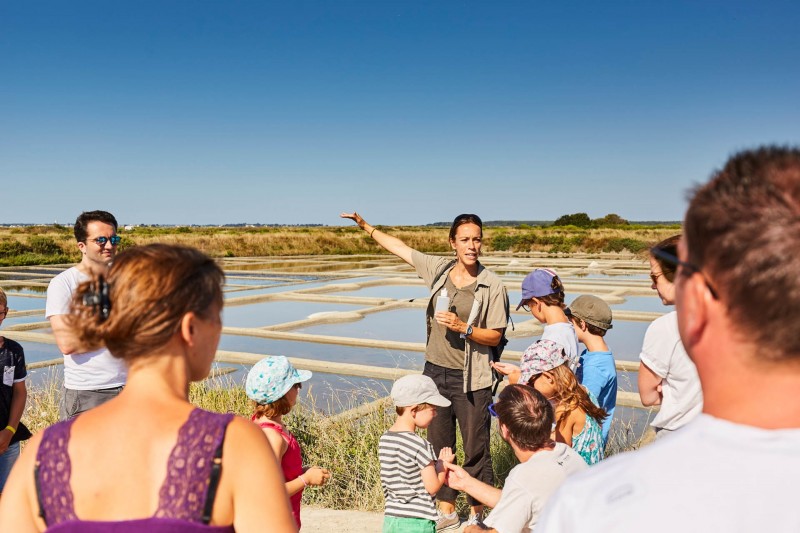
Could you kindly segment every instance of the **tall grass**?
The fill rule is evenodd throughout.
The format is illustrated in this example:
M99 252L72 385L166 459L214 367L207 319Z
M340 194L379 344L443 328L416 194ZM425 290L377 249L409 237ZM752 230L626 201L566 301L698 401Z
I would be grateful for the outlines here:
M377 453L379 437L394 423L395 415L390 402L380 401L378 393L361 391L357 394L342 391L339 396L334 396L327 410L336 412L363 407L365 398L374 400L358 417L330 416L315 406L313 396L304 404L299 404L284 419L287 428L295 435L303 450L304 464L324 467L333 471L330 483L323 487L310 487L304 491L303 502L333 509L350 509L382 512L384 500L380 482L380 467ZM226 375L199 383L193 383L190 389L190 402L204 409L217 412L230 412L249 418L252 408L242 386ZM22 418L32 431L39 431L57 421L60 383L53 373L42 385L29 391L26 415ZM491 435L491 451L497 486L502 487L508 472L518 463L511 449L501 438L494 426ZM611 454L640 447L642 440L632 424L624 424L615 420L607 452ZM467 511L467 503L462 493L457 501L458 511L464 516ZM457 462L463 463L461 439L458 435Z
M386 253L366 233L354 227L193 228L135 228L130 231L119 230L123 239L120 248L157 242L193 246L215 257L233 257L321 255L345 255ZM521 226L517 227L485 227L484 245L486 251L569 253L574 252L640 252L652 244L680 231L677 226L629 227L584 229L571 226L561 227L540 227ZM72 233L64 227L36 226L29 228L0 228L0 266L12 266L77 262L80 257ZM449 251L447 227L387 227L383 229L407 243L411 247L426 253L441 253Z

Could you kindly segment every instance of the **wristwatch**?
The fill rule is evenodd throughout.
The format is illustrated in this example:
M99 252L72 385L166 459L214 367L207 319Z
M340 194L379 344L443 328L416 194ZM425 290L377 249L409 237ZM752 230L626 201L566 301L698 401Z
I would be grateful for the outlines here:
M473 329L472 325L468 325L467 329L465 333L460 334L461 339L465 339L473 333Z

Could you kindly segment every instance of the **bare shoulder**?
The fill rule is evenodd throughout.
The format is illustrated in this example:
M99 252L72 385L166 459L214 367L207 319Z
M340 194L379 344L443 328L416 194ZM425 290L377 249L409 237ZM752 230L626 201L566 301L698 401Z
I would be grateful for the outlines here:
M0 500L0 531L44 531L44 524L38 517L38 506L34 482L34 472L37 454L44 431L40 431L28 440L8 479L3 491L3 496Z

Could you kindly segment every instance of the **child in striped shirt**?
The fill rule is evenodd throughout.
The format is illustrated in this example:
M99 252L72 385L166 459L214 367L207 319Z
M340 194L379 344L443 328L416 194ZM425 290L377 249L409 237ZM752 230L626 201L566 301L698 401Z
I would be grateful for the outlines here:
M393 426L382 435L379 442L380 475L385 499L385 513L383 533L435 533L437 516L434 497L444 483L446 471L442 463L454 461L452 449L448 447L442 448L437 459L431 444L416 433L416 428L427 428L436 414L436 407L447 407L451 402L439 393L432 379L422 375L409 375L396 380L390 393L397 412L397 418Z

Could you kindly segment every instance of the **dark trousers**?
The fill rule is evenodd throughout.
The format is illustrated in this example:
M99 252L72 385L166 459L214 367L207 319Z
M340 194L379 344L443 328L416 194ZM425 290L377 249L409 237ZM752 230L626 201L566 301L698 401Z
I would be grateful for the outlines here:
M442 447L451 447L455 453L456 443L456 421L461 432L465 458L462 466L472 477L491 485L493 484L493 471L490 450L490 432L491 418L487 407L492 401L491 388L463 393L463 370L446 368L426 362L423 374L432 378L440 393L452 402L451 407L437 407L437 414L428 428L427 436L437 455ZM437 494L437 499L445 501L454 501L458 492L444 485ZM481 505L481 503L468 495L467 500L470 505Z

